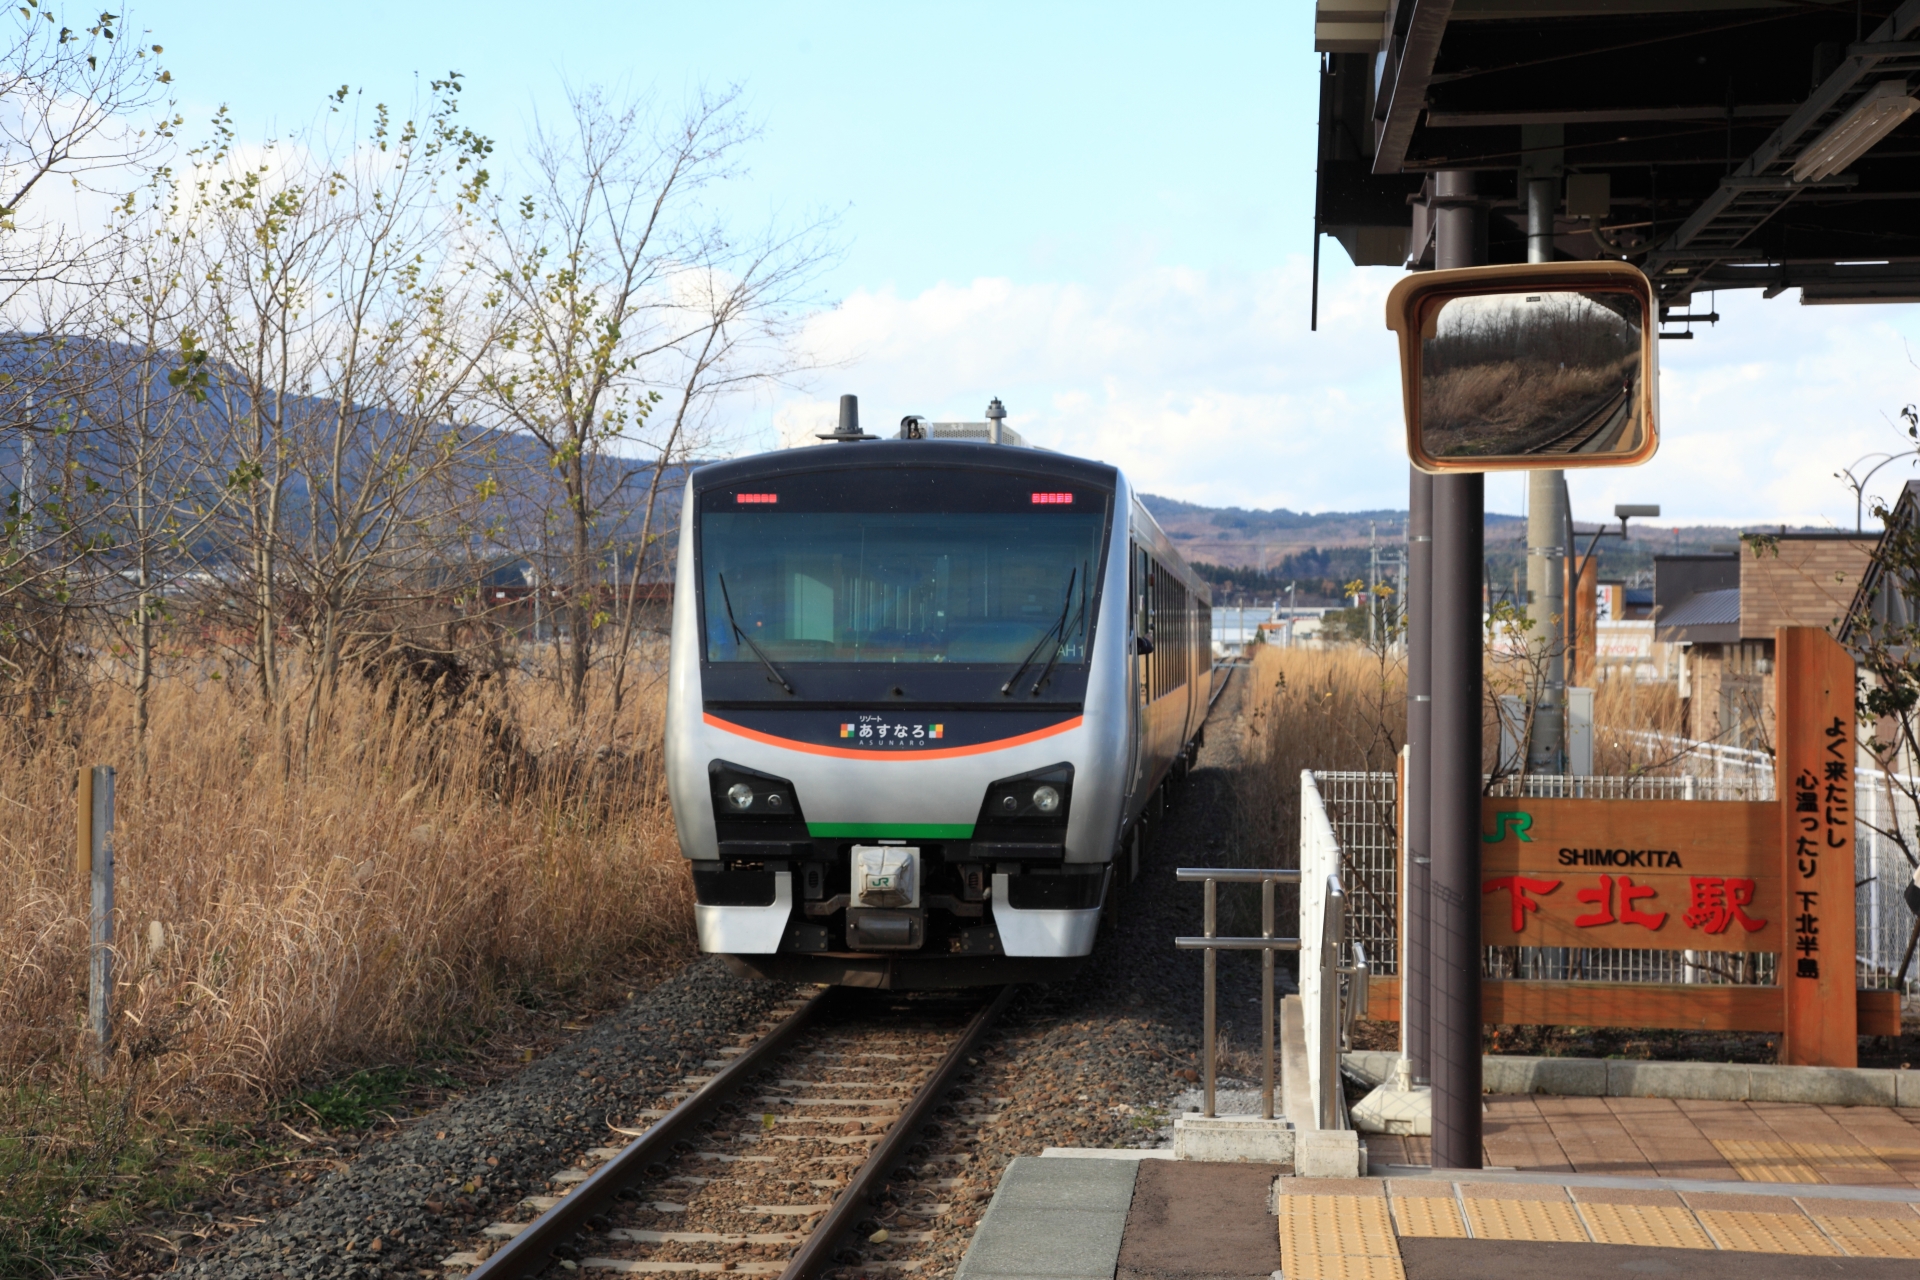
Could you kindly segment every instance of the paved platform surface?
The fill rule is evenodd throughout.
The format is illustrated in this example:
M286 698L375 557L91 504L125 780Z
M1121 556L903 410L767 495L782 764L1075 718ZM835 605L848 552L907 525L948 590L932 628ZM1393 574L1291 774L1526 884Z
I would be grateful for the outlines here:
M1020 1158L1009 1165L958 1272L958 1280L1509 1280L1585 1280L1589 1277L1684 1276L1688 1280L1791 1280L1823 1276L1878 1280L1920 1277L1920 1188L1776 1184L1650 1176L1496 1173L1352 1179L1298 1179L1273 1166L1111 1158Z
M1548 1173L1579 1173L1799 1184L1920 1188L1920 1109L1647 1098L1489 1095L1484 1123L1483 1150L1487 1166ZM1423 1166L1430 1161L1428 1139L1373 1135L1367 1139L1371 1172L1393 1172L1393 1166Z
M1569 1185L1546 1181L1473 1181L1436 1177L1405 1179L1280 1179L1274 1200L1285 1280L1410 1280L1552 1275L1557 1280L1587 1276L1683 1274L1703 1280L1830 1274L1875 1279L1920 1275L1920 1193L1791 1196L1789 1187L1724 1190L1681 1189L1660 1185Z

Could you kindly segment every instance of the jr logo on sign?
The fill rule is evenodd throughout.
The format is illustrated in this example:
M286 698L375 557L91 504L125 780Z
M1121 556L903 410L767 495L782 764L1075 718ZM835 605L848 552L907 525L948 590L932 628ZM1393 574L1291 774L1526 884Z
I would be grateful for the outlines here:
M1522 811L1502 811L1495 814L1494 830L1490 833L1482 833L1483 842L1489 844L1499 843L1510 833L1521 842L1533 843L1530 833L1532 816Z

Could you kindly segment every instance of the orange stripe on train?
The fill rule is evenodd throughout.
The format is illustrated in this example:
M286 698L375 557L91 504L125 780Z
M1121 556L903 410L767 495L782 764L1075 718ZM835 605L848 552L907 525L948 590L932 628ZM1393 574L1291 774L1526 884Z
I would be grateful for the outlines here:
M804 742L758 731L703 712L703 720L708 726L755 741L789 750L825 756L851 759L896 761L956 758L1003 750L1051 737L1082 726L1084 716L1077 716L1057 724L1027 733L971 746L920 749L898 752L837 747Z

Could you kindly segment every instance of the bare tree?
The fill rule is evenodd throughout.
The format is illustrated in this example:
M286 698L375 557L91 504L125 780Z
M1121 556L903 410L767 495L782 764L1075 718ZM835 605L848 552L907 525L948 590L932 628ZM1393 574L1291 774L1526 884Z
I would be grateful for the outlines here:
M195 155L199 171L181 217L199 250L200 312L179 337L179 380L207 407L196 448L207 493L224 496L223 537L209 573L241 580L256 680L265 707L284 733L295 701L280 645L281 628L302 640L306 653L302 741L310 741L338 681L342 660L376 610L374 581L428 583L436 532L447 528L442 477L471 465L486 441L464 418L464 406L501 326L493 285L482 269L475 212L486 186L488 141L457 123L458 77L434 82L420 120L396 120L385 105L375 105L363 137L331 121L246 163L239 160L223 117L211 145ZM348 103L344 88L332 101L336 112Z
M538 464L554 485L558 509L541 513L563 544L566 637L561 674L574 720L583 716L595 632L617 618L600 588L615 526L637 513L640 529L630 577L608 602L619 602L619 644L630 643L661 485L671 466L691 451L716 399L796 370L790 339L806 290L831 253L825 219L741 244L696 200L702 190L734 175L734 159L753 134L738 111L736 91L698 97L671 122L649 102L612 103L597 89L573 93L564 131L536 130L530 157L530 191L498 215L501 280L514 320L487 373L486 386L497 423L532 442ZM615 511L628 496L634 450L647 459L646 490L635 511Z
M0 303L10 302L21 287L56 277L83 261L96 242L84 231L44 213L45 200L29 203L55 179L66 179L70 187L98 192L115 189L164 147L178 123L165 96L171 77L157 62L163 47L126 30L119 16L103 11L83 27L69 27L50 3L26 0L15 10L13 31L0 50L0 99L8 108L0 114Z

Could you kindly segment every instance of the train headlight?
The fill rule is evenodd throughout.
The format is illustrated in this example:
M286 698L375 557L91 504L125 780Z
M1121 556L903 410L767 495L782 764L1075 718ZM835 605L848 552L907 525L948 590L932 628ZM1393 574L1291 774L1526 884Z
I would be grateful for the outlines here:
M724 848L728 841L753 840L793 841L807 839L801 800L792 781L720 760L709 762L709 793L717 826L716 833Z
M1073 765L1064 763L995 781L987 788L977 824L1005 832L1023 828L1043 829L1055 833L1048 839L1057 839L1060 829L1066 825L1073 800Z

